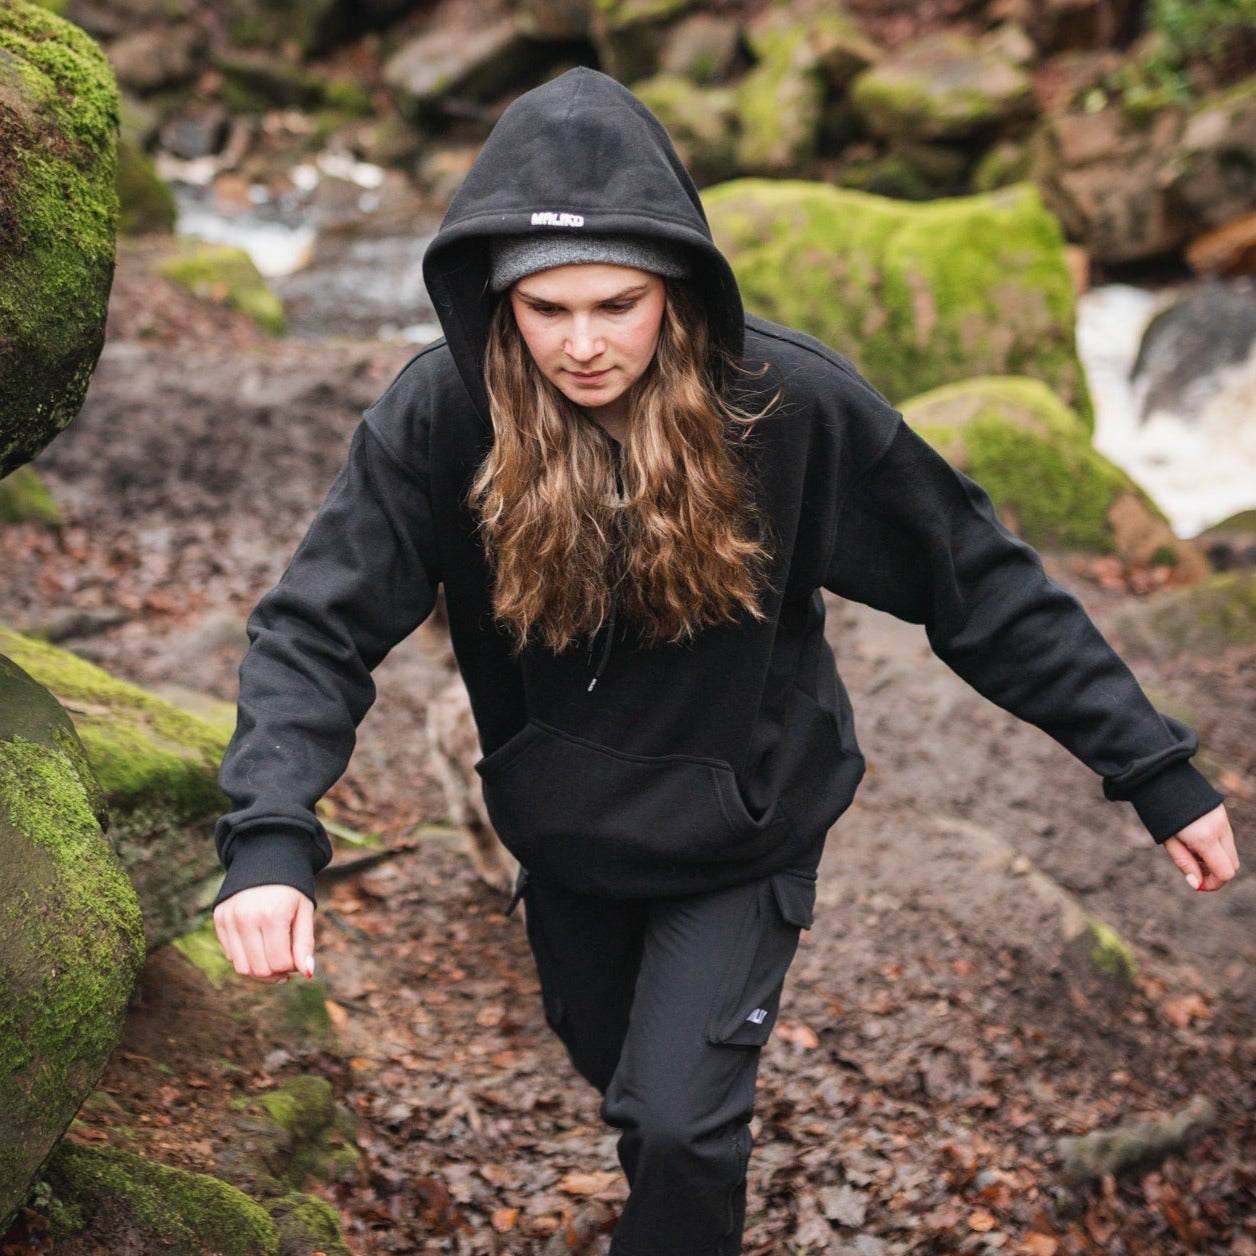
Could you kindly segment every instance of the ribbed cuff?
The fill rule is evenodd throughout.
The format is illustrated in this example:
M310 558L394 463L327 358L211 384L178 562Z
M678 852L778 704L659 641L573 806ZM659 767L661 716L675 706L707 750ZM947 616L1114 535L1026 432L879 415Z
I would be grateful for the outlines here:
M320 853L306 830L265 828L254 833L239 833L233 841L230 864L214 902L214 906L242 890L261 885L280 884L295 887L316 903L314 888L315 860Z
M1187 761L1181 759L1128 791L1127 796L1145 827L1156 842L1161 843L1223 802L1223 798L1203 776Z

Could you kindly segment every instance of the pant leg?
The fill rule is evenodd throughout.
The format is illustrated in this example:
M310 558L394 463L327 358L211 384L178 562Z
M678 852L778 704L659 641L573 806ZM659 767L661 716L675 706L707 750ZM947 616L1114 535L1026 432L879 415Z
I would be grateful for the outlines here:
M626 1037L602 1107L606 1122L622 1130L619 1151L631 1192L616 1228L611 1250L614 1256L736 1256L740 1253L755 1085L760 1051L774 1024L784 977L796 949L800 927L810 926L815 881L783 873L752 884L705 895L651 901L640 964Z
M577 1071L601 1092L605 1092L617 1066L628 1024L641 956L648 905L640 900L614 900L579 894L524 874L522 893L526 906L526 929L538 970L547 1022L563 1042Z

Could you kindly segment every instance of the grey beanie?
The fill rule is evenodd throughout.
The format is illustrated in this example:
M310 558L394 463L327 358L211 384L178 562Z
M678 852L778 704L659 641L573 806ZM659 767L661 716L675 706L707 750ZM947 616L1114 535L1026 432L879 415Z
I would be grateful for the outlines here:
M525 276L554 267L572 264L603 263L620 265L648 271L671 278L686 278L691 270L683 246L655 237L632 235L599 235L563 231L492 237L490 241L492 292L500 293Z

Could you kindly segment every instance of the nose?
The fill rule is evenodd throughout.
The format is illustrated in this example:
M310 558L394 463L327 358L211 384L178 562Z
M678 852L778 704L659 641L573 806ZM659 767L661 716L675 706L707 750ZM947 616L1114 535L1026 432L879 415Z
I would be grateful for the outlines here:
M586 362L595 358L604 350L604 340L596 334L590 319L584 316L577 316L572 320L564 346L564 350L573 361Z

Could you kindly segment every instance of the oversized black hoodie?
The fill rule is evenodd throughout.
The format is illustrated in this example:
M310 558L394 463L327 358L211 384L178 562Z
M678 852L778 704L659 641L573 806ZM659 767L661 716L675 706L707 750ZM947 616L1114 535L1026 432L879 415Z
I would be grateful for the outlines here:
M279 881L313 894L313 874L331 854L313 806L347 766L358 724L375 696L370 671L428 615L443 584L454 650L470 694L485 756L479 766L490 814L503 840L529 869L583 891L631 897L718 888L786 869L814 870L827 831L850 802L863 770L849 705L823 634L823 588L925 625L934 650L982 694L1052 735L1102 776L1108 797L1129 799L1158 841L1215 806L1220 798L1187 762L1196 745L1190 730L1156 712L1075 601L1045 575L1035 554L1000 526L984 493L935 454L840 355L805 335L744 315L732 270L713 244L697 193L657 120L626 90L602 74L579 68L518 99L496 126L425 256L425 279L447 337L422 349L363 418L344 467L282 580L255 608L241 678L239 723L220 776L233 805L216 832L227 874L220 899L248 886ZM481 366L490 309L487 236L531 231L653 234L684 245L716 342L751 369L735 381L752 411L780 388L781 402L755 426L745 448L774 550L763 619L711 628L686 645L639 646L628 626L605 650L528 648L517 658L492 618L485 556L466 502L469 482L492 442ZM606 658L595 688L590 659Z

